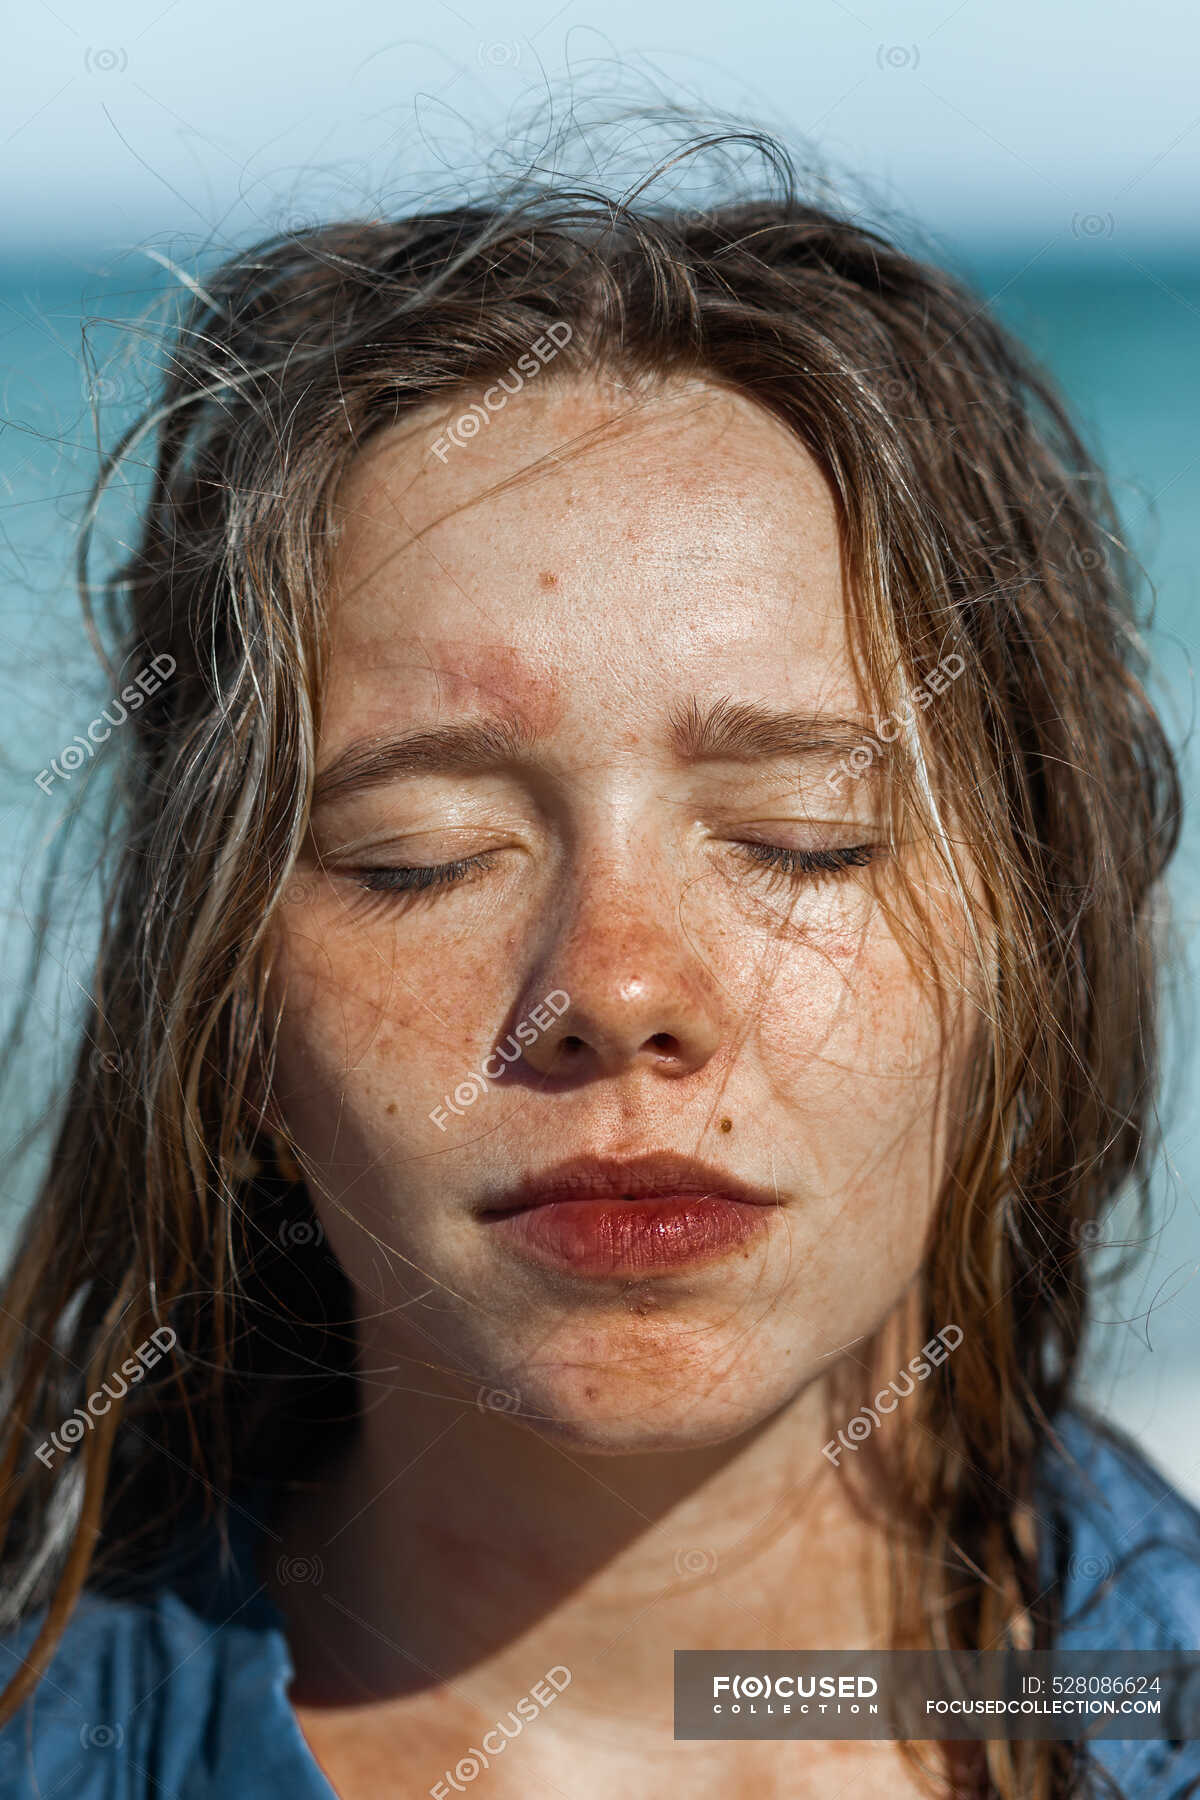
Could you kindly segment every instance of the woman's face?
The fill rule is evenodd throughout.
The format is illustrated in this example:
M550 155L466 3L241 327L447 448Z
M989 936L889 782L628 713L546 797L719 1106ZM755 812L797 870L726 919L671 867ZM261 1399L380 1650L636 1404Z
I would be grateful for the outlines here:
M357 1295L364 1364L396 1368L398 1387L438 1381L590 1450L672 1449L718 1442L758 1424L815 1381L894 1309L919 1269L948 1141L963 1014L947 1037L881 900L896 885L879 793L872 779L825 779L870 726L848 654L835 506L816 465L785 427L744 398L694 382L637 402L617 387L548 381L513 398L472 441L449 446L434 415L371 441L344 482L311 842L280 918L272 994L282 1014L275 1098L288 1134L315 1171L314 1203ZM958 955L960 921L936 896L949 960Z

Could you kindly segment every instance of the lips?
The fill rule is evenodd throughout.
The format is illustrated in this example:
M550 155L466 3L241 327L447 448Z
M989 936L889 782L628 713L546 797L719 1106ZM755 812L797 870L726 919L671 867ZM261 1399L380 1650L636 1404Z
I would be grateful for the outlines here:
M628 1276L671 1270L733 1254L766 1229L780 1202L775 1192L759 1188L694 1159L663 1153L629 1159L585 1158L563 1163L489 1198L481 1216L488 1228L511 1250L538 1263L583 1277Z

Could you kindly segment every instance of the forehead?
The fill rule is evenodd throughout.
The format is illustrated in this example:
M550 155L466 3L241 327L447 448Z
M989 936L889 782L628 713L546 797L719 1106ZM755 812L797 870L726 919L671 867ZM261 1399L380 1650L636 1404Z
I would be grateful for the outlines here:
M635 707L665 689L766 694L789 704L852 708L859 699L848 656L837 511L823 475L792 431L743 396L699 382L680 382L644 398L601 382L547 382L516 395L468 442L447 442L445 413L431 411L372 440L353 462L338 491L326 732L352 713L355 730L386 729L405 708L475 711L501 704L520 711L537 731L552 729L575 694L586 690Z

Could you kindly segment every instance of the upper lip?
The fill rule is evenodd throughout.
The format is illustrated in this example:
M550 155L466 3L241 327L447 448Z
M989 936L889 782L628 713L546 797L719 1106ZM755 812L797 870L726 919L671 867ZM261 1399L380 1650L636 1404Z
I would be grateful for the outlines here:
M700 1160L673 1153L654 1153L631 1157L584 1156L559 1163L539 1174L526 1176L507 1189L490 1194L483 1209L487 1213L506 1213L573 1199L614 1199L637 1200L677 1196L726 1198L759 1205L778 1205L781 1199L776 1191L753 1185Z

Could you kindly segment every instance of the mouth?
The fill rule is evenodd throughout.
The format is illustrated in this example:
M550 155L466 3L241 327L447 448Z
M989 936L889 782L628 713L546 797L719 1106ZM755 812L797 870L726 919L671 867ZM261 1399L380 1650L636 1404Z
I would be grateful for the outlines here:
M513 1253L559 1271L593 1278L638 1276L711 1262L742 1250L767 1228L782 1203L775 1192L749 1184L700 1161L673 1154L654 1154L628 1159L588 1157L562 1163L490 1198L480 1216L487 1227Z

